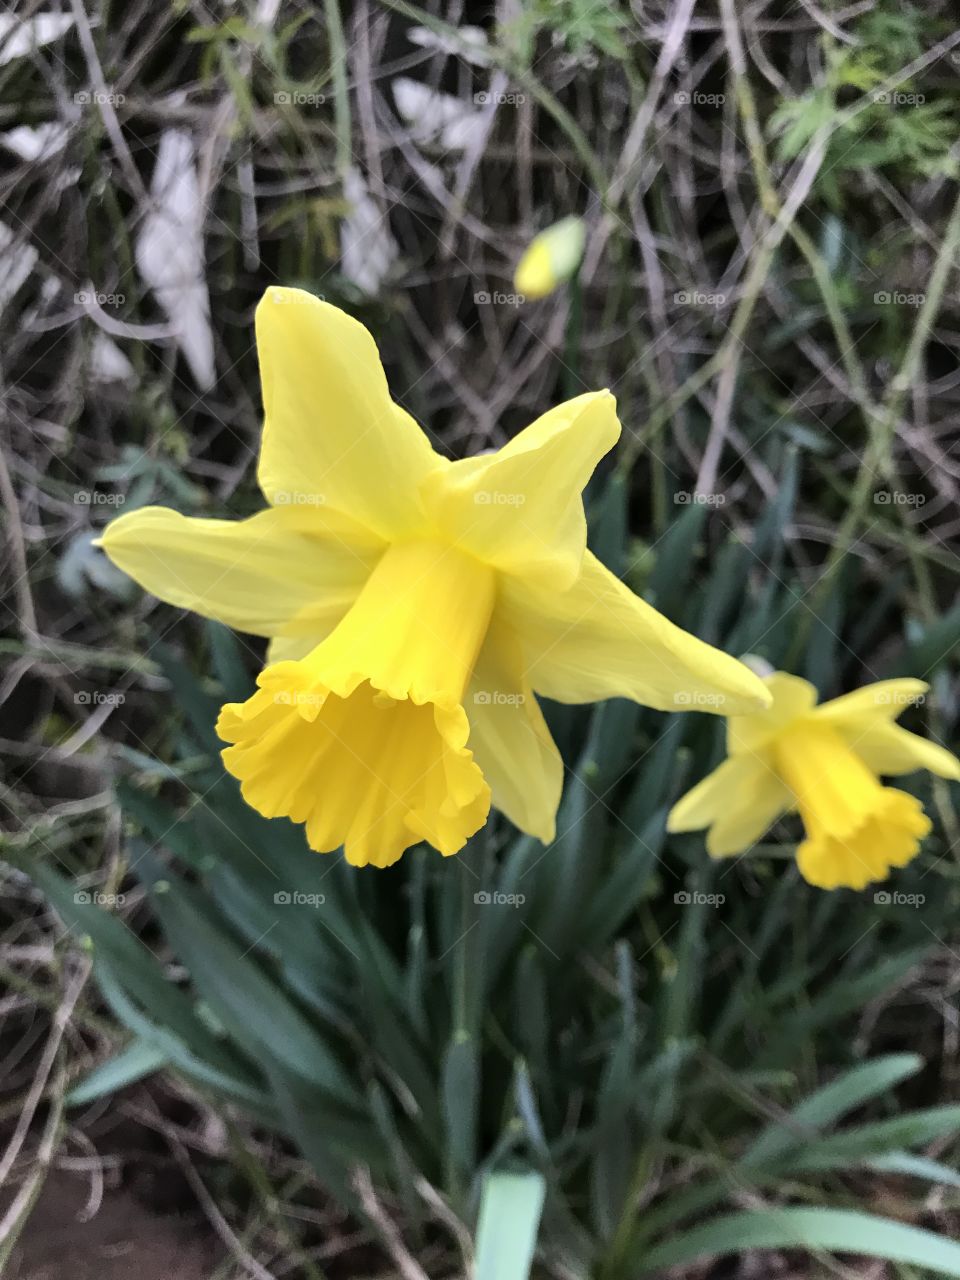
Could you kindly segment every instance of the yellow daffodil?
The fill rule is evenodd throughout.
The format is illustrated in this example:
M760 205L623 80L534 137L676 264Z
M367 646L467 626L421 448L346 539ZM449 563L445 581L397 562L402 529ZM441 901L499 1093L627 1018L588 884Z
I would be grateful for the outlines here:
M960 761L947 750L893 723L907 705L923 696L929 686L917 679L897 679L873 684L818 706L816 688L803 679L777 671L765 679L774 701L767 710L728 721L728 759L677 802L668 817L668 830L679 833L708 827L707 850L717 859L742 852L758 840L782 814L798 809L807 835L796 851L798 866L807 882L827 890L843 886L859 889L886 878L891 868L906 865L916 854L931 825L916 797L881 784L880 775L904 775L923 768L948 779L960 780Z
M546 296L572 277L578 268L583 255L586 231L584 222L575 215L563 219L535 236L521 257L515 272L514 285L518 293L527 299L535 300Z
M452 463L435 452L419 425L392 400L372 335L347 314L300 290L271 288L258 308L256 322L266 418L257 476L270 507L241 522L189 518L158 506L125 514L108 525L101 543L113 561L159 598L272 640L256 692L244 703L224 706L218 725L226 767L241 781L245 799L261 813L305 823L308 842L319 852L343 847L350 862L386 866L421 839L451 855L484 823L492 800L523 831L552 840L563 769L533 692L571 703L622 695L664 710L682 705L745 710L765 705L770 695L746 666L677 628L638 598L586 550L582 488L621 430L608 391L582 395L548 412L497 452Z

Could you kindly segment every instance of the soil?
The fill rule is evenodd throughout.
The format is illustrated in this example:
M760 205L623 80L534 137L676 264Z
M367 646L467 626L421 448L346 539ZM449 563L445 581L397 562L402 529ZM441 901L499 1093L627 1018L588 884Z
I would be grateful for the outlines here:
M222 1244L194 1219L177 1214L157 1215L127 1188L104 1188L102 1201L93 1216L87 1219L90 1185L89 1176L54 1170L49 1177L13 1256L7 1280L209 1280L223 1257Z

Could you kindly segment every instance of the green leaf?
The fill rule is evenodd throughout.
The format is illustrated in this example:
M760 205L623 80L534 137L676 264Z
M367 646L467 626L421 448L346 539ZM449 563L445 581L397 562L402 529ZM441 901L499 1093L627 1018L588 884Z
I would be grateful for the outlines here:
M238 944L204 907L201 893L176 878L146 854L141 861L141 874L151 888L154 908L174 949L189 969L196 987L230 1034L266 1064L274 1060L326 1089L328 1095L348 1104L357 1103L356 1090L322 1036L250 954L251 949ZM284 928L282 915L277 915L276 928Z
M478 1228L474 1280L528 1280L533 1259L546 1189L544 1178L533 1171L522 1173L494 1172L483 1183Z
M960 1277L960 1246L934 1233L874 1215L846 1210L789 1207L765 1209L727 1215L675 1237L644 1255L640 1274L756 1248L801 1248L862 1255L924 1267L947 1276Z
M79 1084L70 1091L66 1100L68 1105L80 1105L88 1103L137 1081L168 1065L167 1055L156 1046L145 1039L135 1038L129 1045L94 1070Z
M768 1128L747 1152L740 1163L747 1168L758 1168L777 1160L796 1147L806 1145L816 1133L872 1098L887 1092L922 1068L923 1060L917 1054L903 1053L876 1059L856 1067L812 1094L778 1123Z
M949 1167L931 1159L902 1152L894 1152L866 1161L869 1168L881 1172L898 1174L927 1180L935 1184L960 1188L960 1173Z
M907 675L923 679L929 678L930 674L948 660L960 644L960 602L926 628L921 638L910 645L901 656L885 666L881 672L884 677Z
M956 1133L960 1128L960 1105L945 1105L923 1111L898 1115L883 1120L831 1135L813 1144L807 1144L799 1152L790 1154L790 1171L821 1170L864 1162L867 1158L887 1153L899 1147L919 1146Z
M228 1071L191 1050L187 1041L163 1025L152 1022L128 997L120 981L109 964L100 961L96 970L102 993L113 1014L140 1039L154 1047L169 1065L179 1070L193 1082L224 1094L231 1100L242 1104L263 1122L276 1123L276 1115L267 1096L239 1053L227 1054ZM192 1010L193 1022L201 1034L200 1045L204 1043L202 1037L211 1035L208 1028L201 1023L199 1013Z
M652 605L672 619L681 603L689 593L689 587L696 547L706 518L707 506L703 503L695 503L685 509L679 519L674 522L660 542L654 566L649 578L647 594Z
M476 1161L477 1151L477 1120L480 1084L480 1061L476 1042L468 1032L456 1031L450 1043L443 1059L442 1080L443 1113L447 1134L447 1152L448 1166L452 1180L466 1186Z

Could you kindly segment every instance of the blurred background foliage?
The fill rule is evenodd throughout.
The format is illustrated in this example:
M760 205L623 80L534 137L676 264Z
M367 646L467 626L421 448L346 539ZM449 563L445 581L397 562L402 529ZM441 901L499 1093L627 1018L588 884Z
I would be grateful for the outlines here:
M937 822L920 860L896 876L897 899L809 889L791 864L797 827L786 821L746 859L709 865L700 836L664 837L669 804L721 756L722 725L705 715L663 716L626 704L546 709L568 769L558 840L548 851L495 820L451 863L420 849L387 872L359 873L305 851L300 831L248 811L217 761L216 708L250 689L262 647L148 599L103 563L91 540L114 511L157 500L192 514L245 515L261 505L252 476L261 420L251 310L268 283L301 284L361 317L377 335L394 392L452 457L497 445L562 397L607 384L617 394L625 439L588 490L591 546L639 593L702 638L810 677L825 697L894 673L924 677L933 690L908 723L956 748L958 332L960 33L947 3L593 5L586 0L424 8L405 2L111 5L69 8L57 36L15 56L0 42L4 562L2 721L5 883L2 1030L14 1199L0 1247L9 1256L47 1172L74 1147L136 1167L120 1117L160 1135L151 1158L215 1224L226 1254L218 1275L443 1277L462 1273L479 1240L482 1279L523 1274L542 1206L534 1275L625 1280L644 1273L747 1276L754 1247L785 1274L851 1274L832 1252L886 1257L890 1275L958 1274L956 1141L957 799L942 782L912 778ZM514 262L535 231L571 212L588 220L587 252L577 282L542 302L520 305L511 291ZM163 156L182 175L183 272L198 251L203 281L159 282L142 244L162 199L155 179ZM32 144L12 131L57 126Z

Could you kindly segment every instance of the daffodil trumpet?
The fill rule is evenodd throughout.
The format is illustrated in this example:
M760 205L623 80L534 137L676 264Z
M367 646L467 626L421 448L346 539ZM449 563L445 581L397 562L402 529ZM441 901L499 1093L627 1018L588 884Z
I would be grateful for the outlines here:
M746 666L676 627L633 593L587 550L582 489L621 431L610 392L588 393L550 410L496 453L451 462L436 452L415 419L391 399L375 343L365 328L342 311L299 289L270 288L255 317L266 415L257 478L270 506L241 522L189 518L159 506L131 512L108 524L101 541L108 556L149 591L175 605L270 639L266 665L246 702L224 706L216 728L228 745L222 759L255 810L305 824L307 841L318 852L343 848L350 863L388 866L421 839L449 856L485 823L492 802L522 830L548 842L553 838L564 769L534 694L576 704L620 695L666 711L694 707L733 712L760 708L770 700L764 685Z
M912 861L932 826L919 800L907 792L883 785L880 779L925 769L947 779L960 780L960 761L946 749L894 723L903 710L924 695L928 686L921 680L899 679L876 683L818 706L815 686L795 676L775 671L764 680L773 698L768 710L728 720L727 759L676 803L668 817L668 830L678 832L707 828L707 852L719 859L748 850L784 813L798 811L806 833L796 852L798 868L807 882L824 889L843 887L861 889Z

